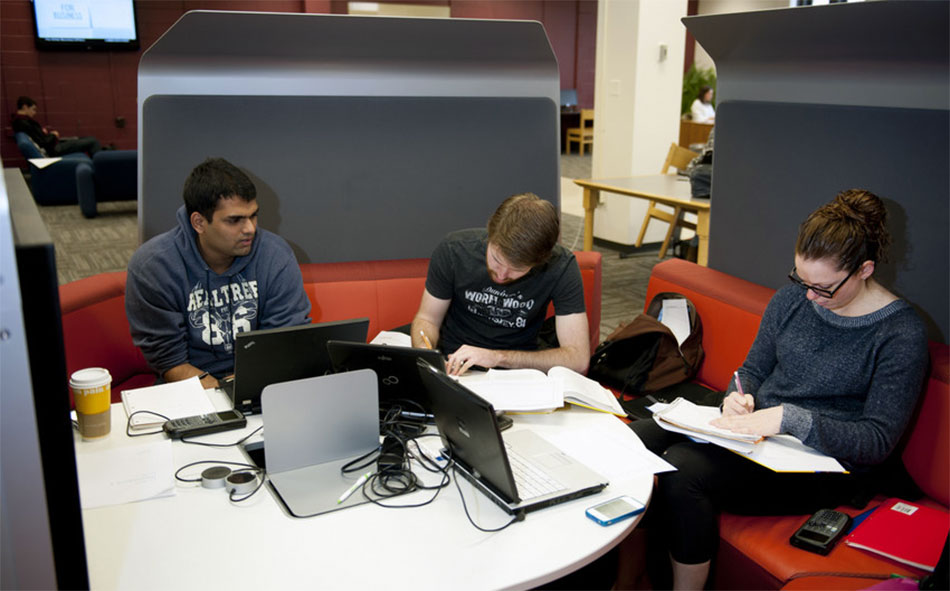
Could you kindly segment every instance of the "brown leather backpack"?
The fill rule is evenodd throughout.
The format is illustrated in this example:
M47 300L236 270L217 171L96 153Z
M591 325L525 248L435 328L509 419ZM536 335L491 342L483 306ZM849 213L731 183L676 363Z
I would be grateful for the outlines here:
M655 392L692 378L696 373L704 357L702 346L702 324L693 304L681 294L665 292L656 295L650 303L645 313L618 327L597 348L591 357L588 376L625 394L638 395ZM664 299L686 299L690 325L690 333L680 346L671 330L658 320Z

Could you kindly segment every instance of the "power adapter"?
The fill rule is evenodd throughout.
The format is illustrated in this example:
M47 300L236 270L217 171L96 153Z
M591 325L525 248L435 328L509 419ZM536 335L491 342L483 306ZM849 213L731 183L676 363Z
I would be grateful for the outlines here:
M403 470L406 450L404 444L398 439L388 434L384 439L377 463L378 472L381 474L390 474Z

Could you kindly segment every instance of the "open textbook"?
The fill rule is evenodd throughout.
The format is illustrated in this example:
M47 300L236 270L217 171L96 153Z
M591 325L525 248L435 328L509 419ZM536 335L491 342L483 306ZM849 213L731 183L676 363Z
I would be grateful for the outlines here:
M654 414L653 418L662 429L684 434L694 439L721 446L777 472L847 472L843 466L835 459L807 446L794 436L787 434L764 437L741 434L712 426L708 423L722 414L718 407L701 406L678 397L673 403L667 404L658 403L650 407Z
M627 415L611 392L596 382L570 369L558 366L550 369L547 373L534 369L491 369L486 372L470 372L459 378L460 382L490 402L496 410L518 412L550 412L568 403L621 416Z

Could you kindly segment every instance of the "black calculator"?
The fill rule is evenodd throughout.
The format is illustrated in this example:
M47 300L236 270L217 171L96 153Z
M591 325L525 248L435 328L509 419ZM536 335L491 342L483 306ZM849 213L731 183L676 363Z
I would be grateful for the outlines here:
M790 538L790 542L793 546L823 555L827 555L841 537L846 533L851 522L851 517L844 513L829 509L821 509L812 515Z
M201 435L245 427L247 422L243 414L236 410L225 411L170 420L165 423L163 428L170 438L179 439L184 437Z

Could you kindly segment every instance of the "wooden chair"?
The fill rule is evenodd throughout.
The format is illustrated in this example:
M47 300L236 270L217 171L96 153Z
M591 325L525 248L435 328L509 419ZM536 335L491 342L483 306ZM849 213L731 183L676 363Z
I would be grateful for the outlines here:
M669 227L657 258L663 259L667 251L674 231L677 227L685 227L696 231L696 224L682 219L683 212L681 207L675 207L672 213L658 208L657 202L650 200L648 210L643 221L635 246L640 247L642 243L650 221L653 218L667 222ZM672 143L665 161L661 170L661 174L666 174L671 166L680 169L685 168L691 160L700 154Z
M592 149L594 130L593 131L594 113L594 109L581 109L580 126L575 128L571 128L567 129L565 151L569 154L571 150L571 143L575 142L579 144L580 155L584 155L584 146L589 145Z

